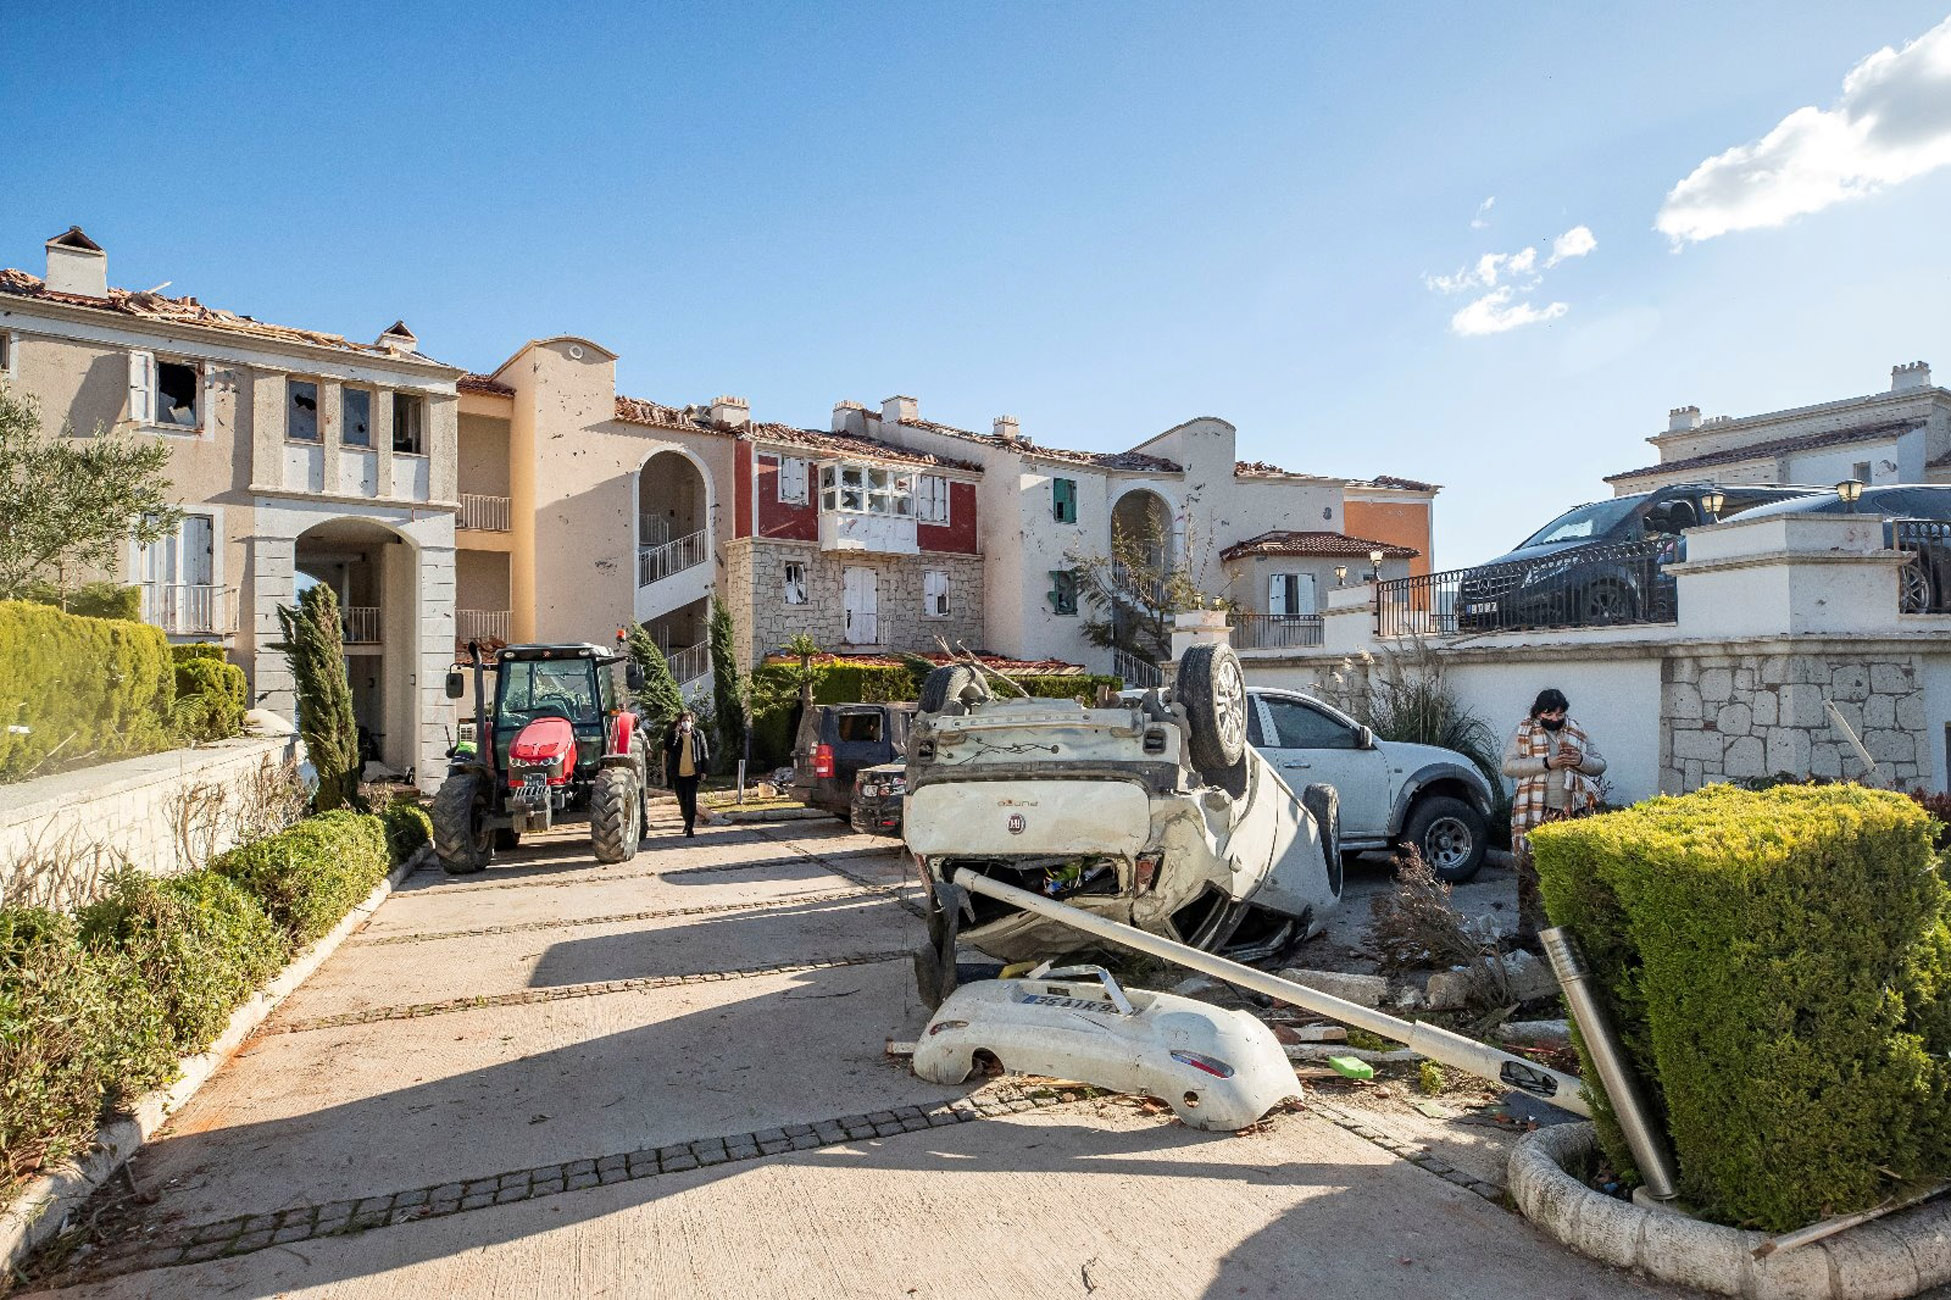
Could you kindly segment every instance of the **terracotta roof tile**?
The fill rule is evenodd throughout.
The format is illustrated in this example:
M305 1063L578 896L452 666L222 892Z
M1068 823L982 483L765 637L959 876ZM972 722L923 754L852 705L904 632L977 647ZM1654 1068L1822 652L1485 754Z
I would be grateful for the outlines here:
M1338 532L1274 530L1233 545L1220 552L1223 561L1251 556L1282 554L1336 556L1366 556L1379 549L1387 558L1412 558L1421 553L1415 549L1384 542L1352 537Z
M902 422L909 426L999 449L1005 449L1062 463L1082 465L1116 471L1180 473L1183 467L1167 458L1134 452L1094 452L1048 447L1023 437L1012 441L993 434L983 434L917 418Z
M1440 485L1388 475L1378 475L1368 480L1360 481L1364 485L1387 489L1421 492L1431 492L1440 490Z
M470 392L484 395L513 397L515 392L513 387L495 380L489 376L471 373L462 376L457 382L457 388L463 392Z
M343 350L370 356L393 357L400 355L383 345L352 342L337 334L268 323L222 309L205 306L190 296L174 298L152 291L131 291L111 286L105 299L49 290L40 278L14 268L0 268L0 293L75 306L114 311L139 319L217 329L275 342L299 343ZM431 360L413 353L421 361Z
M615 399L614 418L622 422L700 432L728 434L733 431L719 426L711 420L708 407L689 405L681 408L669 406L649 400L618 395Z
M1237 461L1235 467L1235 475L1242 477L1267 476L1288 476L1291 472L1282 467L1263 461Z
M1905 420L1853 427L1772 440L1664 462L1607 476L1603 481L1610 482L1653 474L1710 467L1778 456L1782 454L1871 440L1911 431L1924 426L1921 420Z

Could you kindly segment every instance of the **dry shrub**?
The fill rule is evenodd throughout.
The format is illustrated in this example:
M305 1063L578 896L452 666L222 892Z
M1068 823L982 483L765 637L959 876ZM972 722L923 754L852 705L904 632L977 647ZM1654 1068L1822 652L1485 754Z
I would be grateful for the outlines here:
M1395 889L1373 900L1366 940L1387 972L1462 968L1469 976L1473 1002L1489 1007L1507 1006L1514 1002L1509 975L1502 961L1495 938L1481 934L1451 902L1451 886L1439 879L1413 846L1398 854Z

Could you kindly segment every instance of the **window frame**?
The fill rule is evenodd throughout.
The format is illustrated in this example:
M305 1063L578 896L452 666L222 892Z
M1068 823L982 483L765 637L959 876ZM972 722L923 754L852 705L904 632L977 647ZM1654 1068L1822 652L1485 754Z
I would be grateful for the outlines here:
M1074 525L1078 523L1079 512L1077 494L1077 479L1053 477L1051 481L1052 493L1052 518L1057 524Z
M373 423L377 402L377 390L351 385L342 385L340 396L340 445L370 451L376 451L373 435ZM355 442L349 437L351 426L348 400L353 393L361 394L367 399L365 442Z
M1076 570L1072 569L1048 570L1052 588L1046 593L1046 599L1054 615L1060 617L1074 617L1079 615L1079 582Z
M812 463L809 458L780 455L776 458L777 466L775 473L777 501L782 504L805 505L811 502L811 477L809 470ZM797 495L788 492L789 466L796 467Z
M286 376L284 441L305 446L317 446L323 443L322 400L322 383L317 379ZM296 387L301 385L308 386L312 389L312 434L308 437L295 435L292 431L292 413L296 406Z
M836 460L820 462L819 508L822 512L852 514L901 520L914 520L915 474L911 471L871 462Z
M922 587L923 603L922 618L940 620L952 617L952 608L949 603L952 586L949 571L941 568L924 569ZM939 589L931 592L931 586Z
M429 407L424 394L395 390L392 394L391 428L392 455L428 457L428 424ZM403 448L400 444L400 426L402 413L407 410L415 411L414 448Z
M140 430L178 437L209 437L213 432L215 366L213 362L177 353L159 353L149 348L130 348L126 353L129 369L127 418ZM187 425L161 419L161 371L165 364L190 370L196 381L195 424ZM136 373L140 367L142 378L139 384Z
M786 561L782 575L782 603L789 606L809 604L809 598L806 577L806 564L802 561ZM798 599L794 599L795 587L794 570L798 570L797 587Z
M916 474L914 478L914 517L918 523L933 526L949 526L952 522L952 493L951 480L940 474ZM925 490L923 485L933 485Z

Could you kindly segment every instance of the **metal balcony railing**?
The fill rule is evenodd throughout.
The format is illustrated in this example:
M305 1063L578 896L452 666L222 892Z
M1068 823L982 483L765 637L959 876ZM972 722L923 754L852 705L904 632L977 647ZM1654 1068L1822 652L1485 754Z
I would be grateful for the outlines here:
M511 497L463 493L459 496L461 507L456 526L460 530L506 532L512 528L512 512Z
M140 583L143 621L170 634L183 635L230 635L236 631L236 589L208 584Z
M710 554L707 533L702 530L660 545L639 548L638 558L638 583L640 587L648 586L664 578L705 563Z
M1890 523L1890 546L1909 553L1909 560L1899 571L1900 590L1899 611L1908 614L1939 614L1951 612L1951 521L1901 518Z
M642 549L662 545L670 541L670 520L666 515L644 512L638 514L638 544Z
M343 610L344 640L346 644L378 644L381 639L381 609L377 607L345 606Z
M1662 537L1638 543L1564 551L1538 558L1382 581L1375 584L1375 628L1384 637L1421 635L1448 636L1553 628L1665 623L1677 621L1676 581L1663 570L1679 553L1678 538Z
M681 690L688 687L709 675L711 669L708 642L667 653L666 658L673 676Z
M1126 649L1113 648L1113 671L1132 689L1151 689L1159 687L1163 681L1162 671L1158 666Z
M1152 571L1148 574L1142 571L1134 571L1121 561L1113 561L1111 576L1114 597L1129 600L1133 598L1153 606L1162 606L1165 601L1165 582L1158 574L1163 568L1162 558L1152 562Z
M1281 614L1235 613L1229 616L1232 646L1242 650L1317 647L1322 644L1324 627L1322 616L1317 614Z
M508 643L511 636L511 612L506 610L489 610L457 609L455 613L456 645L464 648L469 641Z

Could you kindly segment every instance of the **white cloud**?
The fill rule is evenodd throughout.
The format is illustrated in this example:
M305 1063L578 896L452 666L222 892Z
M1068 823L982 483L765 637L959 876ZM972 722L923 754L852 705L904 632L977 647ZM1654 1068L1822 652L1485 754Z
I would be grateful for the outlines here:
M1951 17L1898 51L1886 46L1859 62L1845 77L1840 97L1830 109L1803 107L1788 115L1762 138L1705 160L1667 195L1654 224L1678 246L1735 231L1780 226L1797 216L1817 212L1836 203L1865 197L1951 163L1951 22Z
M1537 249L1528 247L1514 254L1483 254L1474 265L1463 268L1449 276L1424 276L1426 285L1437 292L1449 294L1495 287L1501 278L1508 279L1530 275L1536 268Z
M1490 226L1489 215L1496 201L1495 195L1486 198L1479 206L1470 223L1470 229L1482 229Z
M1569 311L1568 305L1560 300L1538 308L1528 301L1511 302L1516 292L1511 286L1505 286L1482 296L1455 313L1451 320L1451 330L1461 336L1470 337L1501 333L1527 325L1562 317Z
M1588 227L1580 225L1569 230L1553 241L1551 254L1546 263L1547 268L1554 267L1564 261L1588 255L1597 245L1596 238Z

